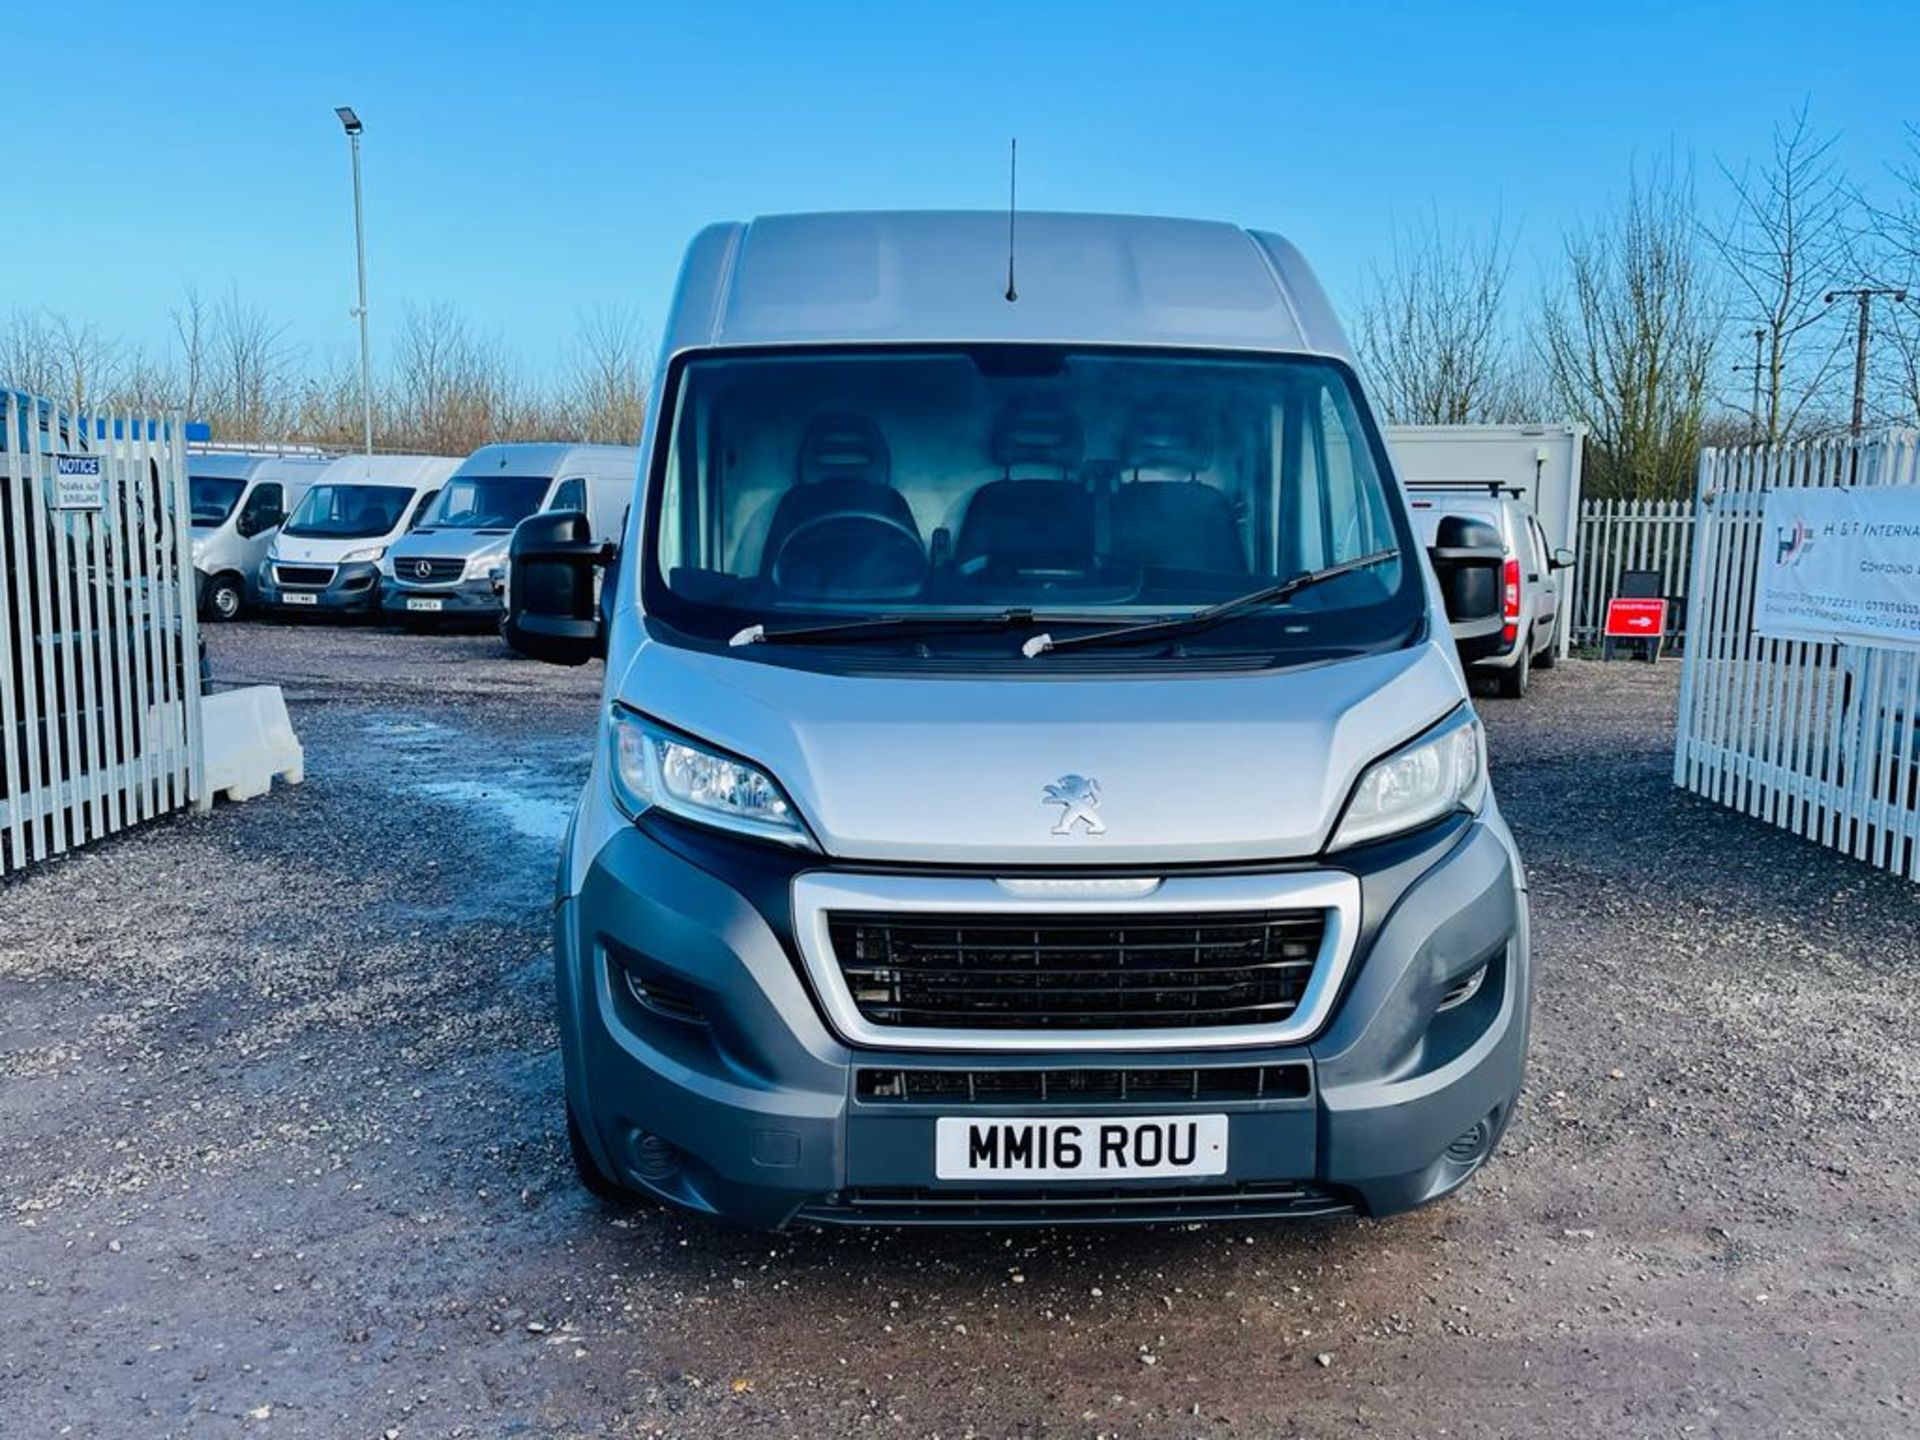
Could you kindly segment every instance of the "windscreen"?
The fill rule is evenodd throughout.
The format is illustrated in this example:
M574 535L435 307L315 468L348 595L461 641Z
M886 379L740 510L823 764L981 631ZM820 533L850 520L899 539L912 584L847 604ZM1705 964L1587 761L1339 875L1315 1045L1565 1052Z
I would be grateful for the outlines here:
M190 476L191 524L195 526L214 527L223 523L232 512L245 489L245 481L237 478L224 477Z
M1180 615L1342 562L1369 562L1196 640L1197 645L1277 647L1382 643L1420 618L1421 598L1404 511L1385 479L1382 455L1345 368L1317 360L980 346L935 352L800 353L689 360L676 377L667 452L647 517L647 611L703 635L733 634L739 627L903 614L999 613L1014 608L1112 626L1118 618Z
M488 529L509 530L537 510L551 482L548 477L489 476L456 476L447 483L420 523L426 527L458 529Z
M370 485L322 485L311 488L283 529L283 535L332 538L368 538L386 535L399 523L415 493L404 487Z

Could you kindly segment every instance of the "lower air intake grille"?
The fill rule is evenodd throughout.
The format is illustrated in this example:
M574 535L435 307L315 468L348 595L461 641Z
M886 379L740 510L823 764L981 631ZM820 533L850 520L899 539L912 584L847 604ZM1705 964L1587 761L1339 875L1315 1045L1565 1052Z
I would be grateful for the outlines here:
M1301 1099L1311 1094L1311 1074L1305 1063L1261 1066L1152 1067L1117 1069L912 1069L864 1067L857 1071L855 1093L860 1102L875 1104L938 1104L944 1109L962 1106L1018 1104L1183 1103Z
M1097 1224L1120 1222L1189 1222L1210 1220L1270 1218L1305 1219L1354 1213L1353 1203L1344 1196L1301 1183L1276 1182L1183 1187L955 1190L939 1189L859 1189L842 1192L802 1208L794 1218L819 1225L927 1226Z
M831 913L827 923L834 956L855 1004L868 1023L886 1026L981 1029L1129 1029L1277 1024L1292 1016L1312 975L1326 923L1320 909L1209 914L1080 915Z
M274 570L276 581L282 586L324 588L332 582L335 572L335 566L324 566L275 565Z

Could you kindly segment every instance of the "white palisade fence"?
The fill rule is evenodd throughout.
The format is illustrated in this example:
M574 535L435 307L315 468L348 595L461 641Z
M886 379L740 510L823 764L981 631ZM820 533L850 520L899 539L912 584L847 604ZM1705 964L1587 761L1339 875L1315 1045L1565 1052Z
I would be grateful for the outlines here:
M188 527L190 515L182 422L123 415L71 417L49 402L0 391L6 429L0 447L0 874L202 799L204 767L200 733L200 674Z
M1585 500L1581 507L1577 544L1578 566L1568 581L1573 594L1568 633L1573 644L1594 645L1601 643L1608 600L1619 594L1621 573L1632 570L1657 571L1662 575L1661 596L1683 602L1688 594L1695 523L1691 501ZM1685 603L1670 607L1669 631L1682 633L1686 620Z
M1697 541L1676 740L1675 782L1683 788L1906 877L1920 880L1920 652L1873 646L1764 638L1752 629L1759 566L1771 538L1763 533L1762 508L1769 489L1918 484L1916 433L1900 430L1873 438L1704 451L1701 458Z

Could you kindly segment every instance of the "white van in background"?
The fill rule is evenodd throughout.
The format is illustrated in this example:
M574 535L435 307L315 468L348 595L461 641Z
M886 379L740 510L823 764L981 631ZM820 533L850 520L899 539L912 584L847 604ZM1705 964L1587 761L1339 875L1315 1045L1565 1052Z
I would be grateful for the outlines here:
M407 455L354 455L333 461L319 475L271 543L256 580L261 605L285 609L378 612L381 561L390 545L416 524L460 462L454 457Z
M462 462L416 528L393 545L382 562L382 610L416 624L444 617L471 617L494 621L501 615L507 550L515 525L542 510L584 512L595 541L617 541L634 493L639 453L636 447L538 442L483 446Z
M194 450L187 459L191 501L191 545L200 614L207 619L237 619L257 597L257 575L273 537L333 458L323 453L278 453Z

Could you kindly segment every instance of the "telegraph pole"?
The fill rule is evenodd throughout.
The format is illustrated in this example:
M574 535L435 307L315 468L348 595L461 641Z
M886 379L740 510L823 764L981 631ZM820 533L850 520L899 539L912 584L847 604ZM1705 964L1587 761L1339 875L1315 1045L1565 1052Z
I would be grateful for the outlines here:
M1825 302L1830 305L1843 296L1852 296L1858 304L1857 344L1850 432L1857 437L1863 432L1865 393L1867 375L1871 304L1875 297L1889 297L1897 304L1905 303L1907 296L1905 288L1863 286L1827 292Z

